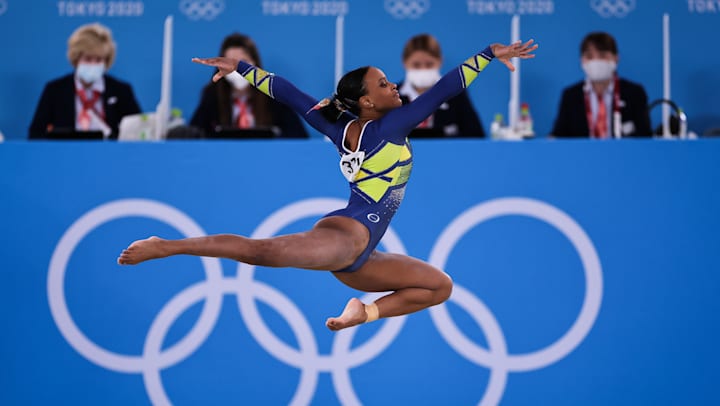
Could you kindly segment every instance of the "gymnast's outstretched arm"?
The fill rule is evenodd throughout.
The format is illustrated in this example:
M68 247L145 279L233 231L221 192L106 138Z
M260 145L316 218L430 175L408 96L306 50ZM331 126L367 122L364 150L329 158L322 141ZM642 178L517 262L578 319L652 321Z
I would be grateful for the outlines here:
M225 57L215 57L213 58L192 58L193 62L215 67L219 70L213 77L213 81L219 80L226 75L238 74L245 78L250 84L265 94L290 107L318 131L331 137L337 133L336 127L345 125L342 123L332 123L327 121L314 107L318 104L318 100L306 94L286 79L243 61L238 61L234 59Z
M382 120L387 126L384 132L390 134L398 134L402 136L415 127L431 114L438 109L441 104L461 92L468 87L495 57L512 71L515 69L509 59L516 57L525 59L534 57L533 51L537 48L537 44L533 45L533 39L523 43L518 42L507 46L500 44L493 44L467 59L461 64L447 73L432 87L412 102L387 114Z

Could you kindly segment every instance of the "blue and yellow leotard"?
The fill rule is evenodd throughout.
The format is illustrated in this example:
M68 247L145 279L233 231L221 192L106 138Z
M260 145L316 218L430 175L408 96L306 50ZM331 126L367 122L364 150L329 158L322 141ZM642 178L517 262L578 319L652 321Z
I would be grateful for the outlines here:
M358 160L361 164L349 182L351 192L347 207L327 214L326 216L343 216L352 218L364 224L369 229L370 239L367 247L351 266L337 271L355 271L364 264L381 239L404 197L405 188L412 169L412 150L407 138L409 132L436 110L443 102L459 93L469 85L494 57L492 50L488 47L442 77L435 85L412 102L389 112L379 120L367 122L361 130L358 148L364 155L364 159ZM309 124L332 140L342 157L351 157L354 151L348 150L344 143L346 131L350 123L358 117L345 112L336 123L327 121L315 107L318 101L299 90L287 80L244 62L239 62L237 71L254 86L264 93L289 106L306 120Z

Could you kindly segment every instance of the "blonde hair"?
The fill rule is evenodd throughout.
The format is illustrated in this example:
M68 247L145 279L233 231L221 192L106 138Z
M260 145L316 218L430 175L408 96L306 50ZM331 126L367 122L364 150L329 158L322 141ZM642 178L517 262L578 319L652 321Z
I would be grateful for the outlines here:
M116 51L116 46L113 40L111 31L106 27L98 23L94 23L81 26L74 31L68 40L68 47L67 56L73 67L77 67L77 63L83 54L96 54L104 57L106 68L110 68L115 59Z

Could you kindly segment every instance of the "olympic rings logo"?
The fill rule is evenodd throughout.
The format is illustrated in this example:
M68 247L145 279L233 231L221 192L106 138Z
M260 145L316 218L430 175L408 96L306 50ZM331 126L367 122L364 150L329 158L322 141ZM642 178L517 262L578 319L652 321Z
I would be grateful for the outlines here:
M597 12L601 17L608 18L614 17L621 18L626 17L635 7L635 0L591 0L590 3L591 8Z
M420 17L430 9L430 0L385 0L384 4L387 12L397 19L416 19Z
M338 399L349 406L362 404L352 384L350 370L369 362L384 352L401 332L406 317L387 318L373 337L363 344L350 349L357 329L341 330L335 334L331 354L320 354L312 328L299 308L276 288L254 279L255 266L239 263L236 277L223 277L220 260L201 257L206 279L186 288L166 303L153 321L145 340L142 355L129 355L112 352L95 344L75 325L66 301L64 285L68 262L77 245L96 228L110 221L130 217L146 217L166 223L188 237L207 234L190 217L175 208L160 202L142 199L128 199L109 202L91 210L74 222L61 238L52 256L49 268L47 289L51 314L63 337L82 356L101 367L118 372L142 374L148 396L154 405L170 405L171 401L164 388L160 372L186 359L205 342L217 322L224 295L236 295L240 314L252 336L266 352L286 364L300 370L299 384L289 405L310 405L318 383L319 372L330 373ZM466 311L484 332L488 342L488 349L479 346L460 331L444 304L430 308L431 319L442 337L457 353L473 363L490 369L490 379L479 405L493 405L499 402L503 394L509 372L531 371L549 366L572 352L585 338L596 320L602 300L603 282L599 258L591 240L580 226L567 214L545 202L524 198L501 198L479 204L462 213L444 229L431 251L429 262L443 270L455 245L471 229L488 220L504 216L527 216L547 223L563 233L578 252L584 270L585 296L579 314L568 331L554 343L540 350L525 354L509 354L503 332L491 311L481 300L456 282L450 300ZM271 214L252 234L253 239L274 236L288 225L303 218L318 216L343 206L344 200L315 198L295 202ZM256 304L258 300L271 307L286 320L297 340L298 350L277 337L262 319ZM200 316L187 335L168 348L162 346L171 327L184 312L199 301L205 301ZM396 233L390 227L381 242L386 251L404 254L406 250ZM374 300L383 293L364 295L363 301Z
M180 11L184 14L191 20L198 20L202 19L210 21L215 19L220 14L224 11L225 5L224 0L181 0L179 7Z

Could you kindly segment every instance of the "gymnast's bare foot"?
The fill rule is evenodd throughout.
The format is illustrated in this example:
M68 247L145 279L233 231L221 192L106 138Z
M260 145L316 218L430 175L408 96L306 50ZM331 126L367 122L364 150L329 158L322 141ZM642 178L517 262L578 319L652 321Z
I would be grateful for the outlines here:
M160 258L168 256L167 252L162 248L162 244L165 240L154 236L143 240L138 240L129 245L120 255L117 260L117 263L121 265L134 265L147 260Z
M361 324L367 320L367 315L364 304L358 298L352 298L347 304L341 315L339 317L331 318L327 318L326 325L330 330L335 331Z

